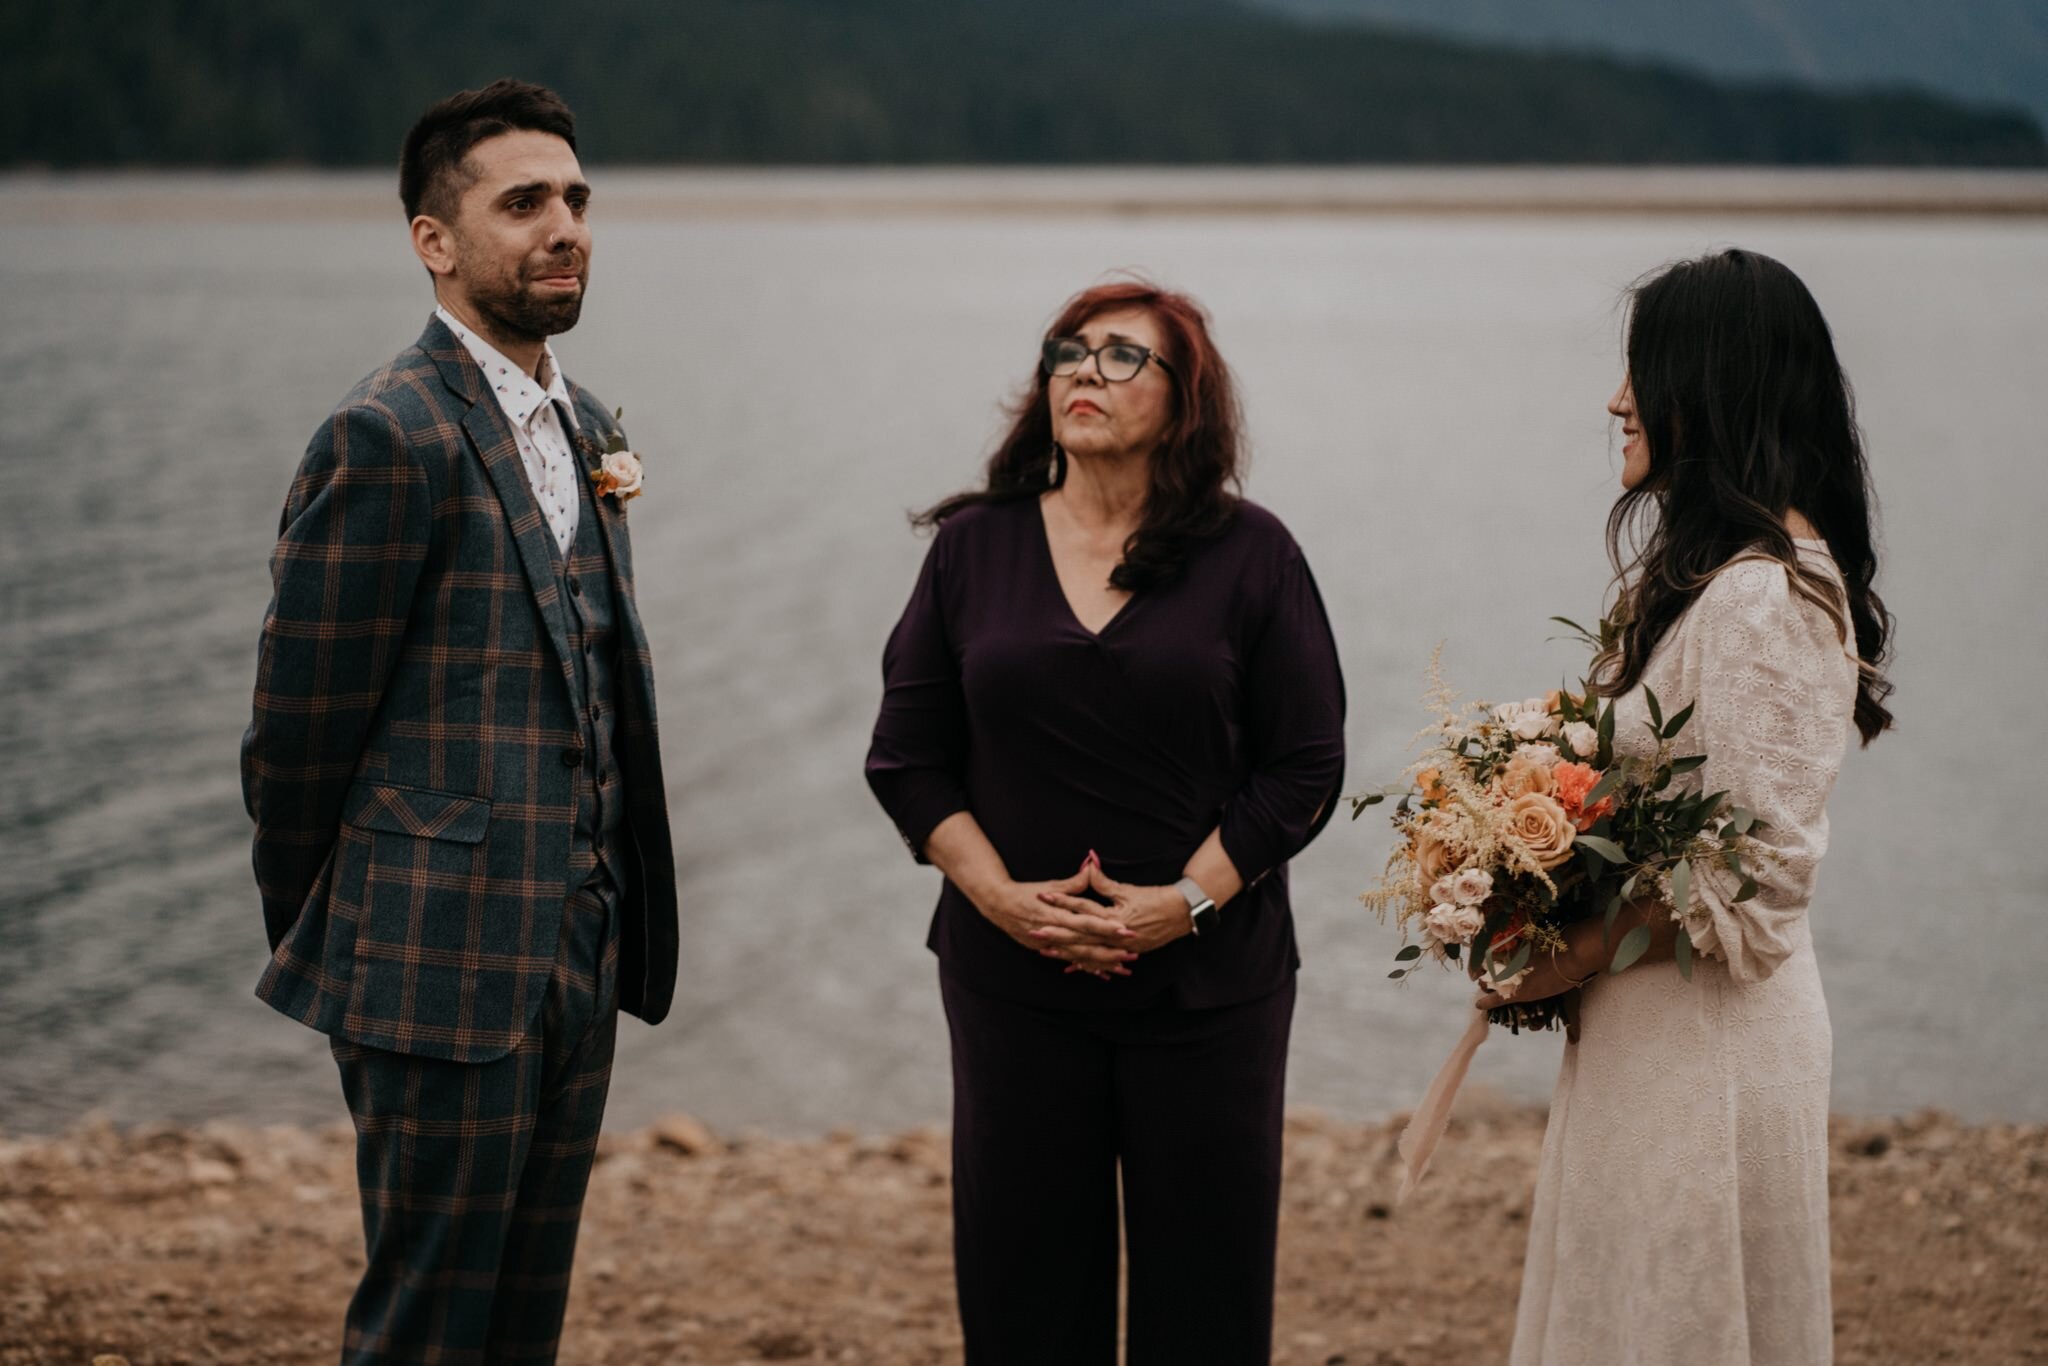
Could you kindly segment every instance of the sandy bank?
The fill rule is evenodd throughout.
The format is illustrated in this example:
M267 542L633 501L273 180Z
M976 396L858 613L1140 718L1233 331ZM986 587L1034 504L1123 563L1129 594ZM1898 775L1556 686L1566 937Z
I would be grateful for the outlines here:
M959 1359L951 1302L946 1139L941 1131L803 1141L718 1138L681 1121L608 1140L593 1181L563 1362L841 1362L915 1366ZM361 1252L346 1131L228 1127L118 1131L99 1125L54 1138L0 1141L0 1363L84 1363L114 1353L135 1364L329 1362ZM1275 1361L1303 1366L1459 1366L1501 1360L1509 1334L1542 1113L1475 1100L1454 1124L1421 1196L1395 1212L1394 1127L1341 1125L1307 1113L1291 1119ZM2048 1126L1968 1127L1932 1113L1893 1121L1836 1120L1833 1192L1836 1307L1840 1363L2048 1363Z

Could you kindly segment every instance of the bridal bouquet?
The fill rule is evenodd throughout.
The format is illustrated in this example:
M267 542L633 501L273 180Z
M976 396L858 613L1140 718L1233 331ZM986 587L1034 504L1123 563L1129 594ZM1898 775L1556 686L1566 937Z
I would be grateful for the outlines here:
M1403 980L1426 960L1461 966L1508 1002L1484 1015L1478 1011L1413 1116L1398 1145L1406 1163L1400 1199L1421 1179L1473 1056L1494 1023L1516 1030L1553 1028L1565 1021L1568 996L1518 1004L1512 999L1535 954L1564 947L1563 927L1598 916L1610 932L1624 904L1653 897L1677 920L1676 955L1679 971L1690 980L1695 952L1684 924L1700 910L1694 899L1695 868L1719 862L1741 880L1735 900L1749 900L1759 888L1747 868L1772 854L1750 834L1760 822L1721 792L1693 792L1673 783L1706 763L1704 754L1677 755L1672 744L1693 714L1691 703L1667 717L1656 695L1645 689L1652 743L1617 751L1615 703L1561 690L1527 701L1461 706L1432 660L1428 701L1437 721L1422 732L1427 747L1406 785L1353 797L1353 818L1399 792L1392 823L1400 837L1377 886L1360 899L1384 918L1391 910L1405 937L1391 977ZM1606 971L1619 973L1640 959L1654 937L1648 925L1636 925L1616 943ZM1612 644L1614 625L1603 620L1598 637L1565 618L1555 618L1597 651Z
M1691 704L1668 717L1655 693L1645 692L1653 745L1630 747L1645 758L1617 753L1614 703L1561 690L1525 701L1460 707L1432 660L1429 701L1437 722L1421 733L1428 746L1407 787L1353 797L1353 816L1399 792L1392 822L1400 837L1379 885L1361 899L1383 917L1392 912L1406 939L1391 976L1402 979L1427 960L1462 966L1511 1001L1492 1013L1493 1022L1518 1030L1559 1024L1561 997L1519 1006L1511 999L1534 954L1563 947L1562 927L1598 916L1610 930L1625 903L1647 896L1663 903L1677 921L1677 967L1690 980L1694 950L1684 922L1694 912L1694 869L1718 861L1742 881L1735 899L1746 900L1758 890L1745 865L1769 854L1751 835L1757 818L1719 793L1688 792L1673 783L1706 763L1705 755L1675 755L1671 745L1693 713ZM1648 926L1635 926L1614 945L1608 972L1621 972L1642 956L1653 936ZM1564 618L1555 618L1597 650L1612 641L1613 624L1602 621L1600 637Z

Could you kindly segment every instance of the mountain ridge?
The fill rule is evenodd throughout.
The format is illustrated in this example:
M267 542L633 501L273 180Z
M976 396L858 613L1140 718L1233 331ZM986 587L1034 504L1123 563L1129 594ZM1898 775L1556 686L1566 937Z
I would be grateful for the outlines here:
M720 165L1035 164L1703 164L2043 166L2048 160L2042 128L2018 111L1979 111L1913 91L1819 93L1788 82L1718 82L1678 67L1597 56L1532 54L1392 29L1320 25L1219 0L1040 1L1027 12L998 0L868 0L855 12L826 0L696 0L684 11L655 0L585 0L571 29L541 0L501 0L484 26L462 0L418 0L373 14L305 0L198 0L138 10L120 0L70 0L69 4L0 8L0 165L389 165L407 124L432 98L512 72L556 86L578 111L593 161Z

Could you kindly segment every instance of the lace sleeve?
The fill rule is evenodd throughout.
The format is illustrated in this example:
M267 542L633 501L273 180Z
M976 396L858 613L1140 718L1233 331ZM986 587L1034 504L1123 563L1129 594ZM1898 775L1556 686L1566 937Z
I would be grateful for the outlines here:
M1735 901L1741 881L1722 865L1695 865L1695 902L1684 919L1696 949L1724 959L1736 981L1751 983L1768 977L1795 947L1793 932L1806 912L1829 836L1825 804L1844 758L1857 677L1827 611L1797 596L1782 565L1753 559L1727 567L1705 589L1684 620L1684 673L1694 687L1698 707L1677 752L1704 752L1703 791L1727 791L1732 802L1753 811L1764 824L1754 833L1772 857L1752 860L1758 892L1747 901Z

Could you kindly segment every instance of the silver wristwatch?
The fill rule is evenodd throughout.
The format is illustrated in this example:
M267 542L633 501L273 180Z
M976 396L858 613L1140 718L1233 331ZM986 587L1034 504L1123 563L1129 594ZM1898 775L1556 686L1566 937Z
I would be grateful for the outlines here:
M1220 910L1216 904L1191 877L1183 877L1174 885L1188 902L1192 931L1197 937L1214 929L1220 921Z

